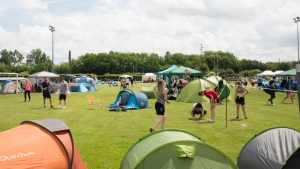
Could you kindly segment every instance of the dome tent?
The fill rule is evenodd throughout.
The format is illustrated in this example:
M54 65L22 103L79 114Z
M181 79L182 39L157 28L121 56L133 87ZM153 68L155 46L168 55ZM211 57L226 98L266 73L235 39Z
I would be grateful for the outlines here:
M23 168L64 169L87 169L79 153L74 144L73 139L71 132L69 128L65 123L60 120L56 119L43 119L45 120L23 121L21 125L5 131L0 132L0 168L3 169L19 168Z
M143 93L139 92L133 92L133 91L129 89L125 89L121 91L120 91L114 103L107 106L107 108L124 107L126 108L124 109L135 109L146 108L150 108L150 105L149 105L147 96Z
M300 132L294 129L286 127L276 127L274 128L267 129L257 134L248 141L242 148L237 159L237 164L240 169L253 169L257 168L276 169L300 169Z
M162 169L169 168L188 169L209 168L213 168L236 169L237 167L227 156L217 149L203 142L201 139L194 135L185 131L168 129L152 133L140 139L128 150L121 163L120 169L133 169L131 168L140 169Z
M198 96L198 91L200 90L211 89L213 90L215 86L210 82L206 80L202 79L197 79L188 83L182 90L178 96L176 100L176 102L187 102L191 103L202 102L209 102L209 100L207 97L203 96Z

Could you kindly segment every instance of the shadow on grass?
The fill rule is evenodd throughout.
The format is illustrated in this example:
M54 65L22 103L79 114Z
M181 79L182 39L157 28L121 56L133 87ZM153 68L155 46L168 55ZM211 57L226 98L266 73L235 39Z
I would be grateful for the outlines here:
M248 120L243 118L241 118L243 119L238 118L240 119L231 119L228 121L237 121Z

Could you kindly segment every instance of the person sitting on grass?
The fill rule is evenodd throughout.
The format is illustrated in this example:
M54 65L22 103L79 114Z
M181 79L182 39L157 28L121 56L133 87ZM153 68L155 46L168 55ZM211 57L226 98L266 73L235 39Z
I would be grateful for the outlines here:
M196 120L195 115L200 115L199 118L199 120L203 120L205 115L206 115L207 112L204 107L202 103L200 102L193 104L192 108L190 110L190 115L191 115L193 120Z

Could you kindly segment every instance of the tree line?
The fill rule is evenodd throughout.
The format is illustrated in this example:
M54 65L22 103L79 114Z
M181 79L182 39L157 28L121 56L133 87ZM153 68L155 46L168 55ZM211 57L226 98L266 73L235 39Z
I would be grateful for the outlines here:
M111 51L107 53L87 53L78 57L77 59L73 59L69 62L64 62L54 65L55 73L60 74L78 74L82 73L87 74L91 73L101 75L108 74L137 73L156 72L167 69L174 64L178 66L185 66L202 71L206 75L219 74L217 75L234 74L238 74L241 76L254 76L259 73L266 70L281 70L285 71L294 68L298 61L286 62L272 62L262 63L261 61L244 59L240 60L233 54L229 52L217 51L205 51L203 55L195 54L189 54L175 53L173 54L167 51L163 56L153 53L133 53L127 52L127 53ZM10 51L3 49L0 54L0 72L13 72L26 74L30 74L41 71L52 71L52 62L49 56L48 56L39 49L34 49L24 57L18 50Z

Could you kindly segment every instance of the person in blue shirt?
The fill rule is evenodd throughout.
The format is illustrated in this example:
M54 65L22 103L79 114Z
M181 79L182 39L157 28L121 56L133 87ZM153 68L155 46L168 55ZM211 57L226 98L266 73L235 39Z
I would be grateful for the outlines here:
M297 91L297 81L296 77L295 76L293 80L292 84L293 82L292 86L292 90Z
M45 101L46 103L46 98L49 98L50 103L50 107L53 108L52 103L52 101L50 91L50 86L51 86L50 82L49 82L47 77L45 77L44 80L45 81L41 83L41 90L43 94L43 100L44 108L46 108Z
M257 80L258 84L257 86L260 91L262 87L262 78L260 77L259 76Z
M286 92L287 90L285 98L283 99L281 103L283 104L285 100L289 97L291 97L291 102L294 103L293 100L294 94L292 90L292 78L290 77L288 77L288 80L286 81L285 88Z

